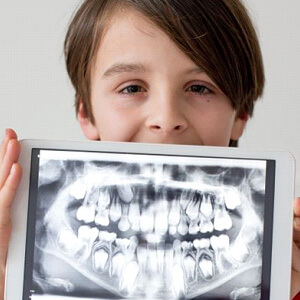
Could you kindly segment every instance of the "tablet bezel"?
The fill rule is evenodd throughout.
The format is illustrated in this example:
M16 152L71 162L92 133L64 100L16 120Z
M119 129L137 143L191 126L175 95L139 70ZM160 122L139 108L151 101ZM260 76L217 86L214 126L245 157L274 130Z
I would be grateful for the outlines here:
M6 274L5 299L9 300L22 299L23 289L24 266L28 204L31 157L31 149L38 148L58 150L76 150L118 152L149 154L178 155L201 156L235 158L275 160L276 164L274 210L274 214L273 237L270 290L270 299L275 300L290 299L290 290L292 238L292 234L295 164L294 158L289 152L267 151L253 151L237 148L197 146L153 144L110 142L79 142L32 140L23 140L21 143L22 150L19 161L23 169L23 175L22 180L13 204L12 215L13 227L8 256ZM283 282L282 278L284 278L284 287ZM281 257L285 257L284 261Z

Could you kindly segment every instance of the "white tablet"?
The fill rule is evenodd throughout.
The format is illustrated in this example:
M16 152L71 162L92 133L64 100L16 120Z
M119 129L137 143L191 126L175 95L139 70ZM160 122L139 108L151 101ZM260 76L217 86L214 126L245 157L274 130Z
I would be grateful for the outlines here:
M294 160L290 154L281 152L258 152L229 148L126 143L82 142L61 142L24 140L22 144L21 164L23 168L23 178L13 208L13 230L7 265L6 300L101 299L245 299L277 300L289 299L291 263L292 221L292 205L294 194Z

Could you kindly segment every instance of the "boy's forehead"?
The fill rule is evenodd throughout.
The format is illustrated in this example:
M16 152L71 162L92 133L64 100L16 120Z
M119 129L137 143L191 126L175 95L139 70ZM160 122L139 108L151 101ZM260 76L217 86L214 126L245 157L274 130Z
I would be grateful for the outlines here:
M123 28L129 27L135 31L139 31L144 34L154 37L158 34L164 35L164 32L159 29L155 24L140 12L132 8L127 7L123 7L118 10L112 15L108 24L108 28L106 28L106 33L113 30L119 30Z
M140 13L133 10L128 9L114 16L109 23L108 27L101 38L96 60L97 68L104 72L113 64L120 64L120 62L135 64L145 63L149 65L153 59L157 60L158 57L162 61L168 62L179 67L180 66L179 57L185 69L196 69L197 67L193 61L180 50L174 42L158 27ZM143 67L138 69L142 71Z

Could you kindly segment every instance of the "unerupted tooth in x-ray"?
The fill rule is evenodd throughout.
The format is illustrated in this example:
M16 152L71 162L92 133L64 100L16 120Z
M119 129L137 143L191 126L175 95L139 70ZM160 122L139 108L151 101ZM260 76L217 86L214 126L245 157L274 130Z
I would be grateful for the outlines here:
M184 257L183 261L183 265L184 265L186 277L188 281L191 281L195 279L195 268L196 264L195 260L192 256L188 255L189 256Z
M86 205L88 206L83 206L79 207L76 213L76 216L77 220L82 221L86 223L90 223L94 221L95 219L95 207L92 205Z
M175 201L172 201L170 210L168 219L169 223L169 225L173 226L177 226L179 224L180 220L180 206L179 201L173 200Z
M58 245L61 250L66 253L72 253L78 246L78 239L74 232L70 229L64 229L60 231L58 235L57 242Z
M227 209L232 210L236 209L239 205L241 205L241 197L237 189L232 188L230 189L226 189L224 195L225 204L227 208Z
M190 235L196 235L199 231L198 221L193 221L189 224L189 228L188 231Z
M102 211L98 211L98 212L95 218L95 222L97 225L108 226L110 222L109 221L109 213L108 209L106 209Z
M181 297L185 295L185 283L184 272L182 268L179 264L177 264L177 263L173 265L172 270L173 288L174 292L177 297Z
M214 276L214 268L212 259L208 256L204 254L200 257L199 263L198 264L202 275L204 279L208 280L213 278L212 277Z
M110 220L114 221L112 222L117 222L121 217L122 213L122 209L121 204L117 201L115 201L111 204L109 212L109 216Z
M213 232L214 228L214 226L212 222L210 220L205 218L204 216L203 218L201 218L199 226L201 234L202 233L209 233Z
M212 202L211 204L211 199L210 195L204 195L202 199L200 207L200 211L204 216L208 218L212 215L213 211Z
M232 228L232 220L230 216L226 210L225 207L220 206L216 208L215 207L214 225L214 229L218 231L228 230Z
M124 254L120 252L119 252L115 254L112 259L112 275L120 277L122 273L122 272L126 259Z
M127 184L121 184L123 185L118 185L117 187L120 198L126 203L130 203L132 199L134 194L133 193L131 186Z
M102 190L104 191L100 191L99 196L98 202L98 206L99 210L101 210L106 209L109 205L111 200L111 196L109 192L109 190Z
M199 199L195 200L191 200L186 209L186 213L189 217L191 221L195 220L197 219L199 215L199 211L200 201Z
M139 266L137 262L136 261L132 261L125 265L120 282L120 289L129 293L132 292L133 289L139 272Z
M86 194L87 188L86 184L81 180L78 180L70 186L69 192L70 196L74 197L75 199L79 200L84 198Z
M105 268L108 261L109 255L107 251L103 249L98 249L100 250L95 251L93 259L94 265L95 270L100 271L104 271Z
M247 261L250 255L250 253L244 241L240 239L236 239L230 246L229 250L231 255L237 262L242 262L240 263Z
M151 232L153 231L154 223L154 215L153 211L151 207L148 207L150 208L144 210L141 215L140 221L140 225L141 231L146 232Z
M179 234L184 235L186 235L188 233L189 227L188 228L186 217L183 215L182 214L180 222L177 229Z

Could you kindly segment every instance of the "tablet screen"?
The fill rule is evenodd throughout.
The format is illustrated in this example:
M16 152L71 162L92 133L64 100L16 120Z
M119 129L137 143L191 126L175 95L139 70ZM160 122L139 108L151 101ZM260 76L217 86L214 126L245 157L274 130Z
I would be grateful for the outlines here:
M146 154L66 151L33 149L31 169L24 281L23 299L225 299L269 299L274 190L275 160L264 160Z

